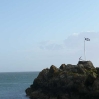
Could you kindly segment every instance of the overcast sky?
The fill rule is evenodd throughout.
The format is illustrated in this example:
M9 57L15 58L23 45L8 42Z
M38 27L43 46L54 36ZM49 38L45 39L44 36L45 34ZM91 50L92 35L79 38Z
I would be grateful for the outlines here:
M85 41L86 47L86 59L92 61L95 67L99 66L99 34L99 0L0 0L0 72L14 72L19 71L17 72L24 71L40 71L45 68L49 68L52 64L58 67L63 63L68 64L77 64L80 56L84 61L84 37L89 38L90 38L90 41Z

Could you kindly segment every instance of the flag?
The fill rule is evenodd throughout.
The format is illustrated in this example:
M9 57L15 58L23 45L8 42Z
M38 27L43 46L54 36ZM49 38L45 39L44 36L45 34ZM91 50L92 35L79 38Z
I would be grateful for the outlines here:
M85 38L86 41L90 41L90 39L89 38Z

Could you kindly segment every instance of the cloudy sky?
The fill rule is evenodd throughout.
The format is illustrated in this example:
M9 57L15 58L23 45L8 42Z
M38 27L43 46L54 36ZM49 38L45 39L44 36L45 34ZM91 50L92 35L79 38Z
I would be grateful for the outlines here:
M77 64L78 61L81 56L84 61L84 37L89 38L90 38L90 41L85 41L86 51L86 58L87 60L91 60L96 67L98 67L99 65L99 59L98 55L99 47L99 11L98 13L99 7L99 0L0 0L0 72L5 72L36 71L40 71L45 68L49 68L52 64L58 67L63 63L68 64Z

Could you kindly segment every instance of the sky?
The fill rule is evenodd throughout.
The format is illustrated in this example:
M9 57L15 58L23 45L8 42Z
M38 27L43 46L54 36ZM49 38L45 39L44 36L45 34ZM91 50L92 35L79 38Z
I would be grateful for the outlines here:
M80 56L84 61L84 37L89 38L90 38L90 41L85 41L86 53L86 60L88 60L92 61L95 67L99 67L99 59L98 55L99 47L99 11L98 13L99 7L99 0L0 0L0 72L14 72L35 71L40 71L45 68L50 68L51 65L56 65L54 66L58 67L62 64L77 64Z

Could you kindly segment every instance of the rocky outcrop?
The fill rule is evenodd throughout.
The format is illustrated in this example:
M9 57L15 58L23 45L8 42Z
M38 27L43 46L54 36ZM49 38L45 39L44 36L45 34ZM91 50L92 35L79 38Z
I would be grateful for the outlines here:
M58 68L53 65L48 69L43 69L39 74L37 78L36 77L33 83L30 87L25 90L27 97L28 95L30 99L99 99L99 68L95 68L92 63L91 61L79 61L77 65L66 64L68 65L63 64Z

